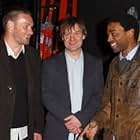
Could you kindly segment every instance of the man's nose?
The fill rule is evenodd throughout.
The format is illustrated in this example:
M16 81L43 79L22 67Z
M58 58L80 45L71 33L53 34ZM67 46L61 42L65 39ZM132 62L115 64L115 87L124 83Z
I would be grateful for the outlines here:
M72 40L76 37L75 36L74 34L70 34L70 40Z
M107 40L107 42L111 42L113 39L113 38L112 34L109 34Z

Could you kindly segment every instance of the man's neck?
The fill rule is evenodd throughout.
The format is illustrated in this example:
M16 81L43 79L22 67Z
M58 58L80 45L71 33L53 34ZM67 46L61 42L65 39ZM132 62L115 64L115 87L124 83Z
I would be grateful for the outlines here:
M76 60L80 58L80 56L82 49L81 49L77 51L72 51L74 52L70 51L69 52L66 48L66 51L70 57Z
M19 44L13 43L15 42L7 38L4 38L4 40L8 45L8 47L10 47L16 57L18 55L22 48L22 45L17 45Z
M128 47L128 48L123 51L122 52L122 56L124 56L124 57L128 55L130 51L136 47L137 43L138 42L132 42Z

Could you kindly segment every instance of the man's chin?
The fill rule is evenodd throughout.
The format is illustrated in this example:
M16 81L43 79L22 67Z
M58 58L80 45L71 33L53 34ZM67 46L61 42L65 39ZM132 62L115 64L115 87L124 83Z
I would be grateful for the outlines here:
M120 51L116 49L112 49L113 52L115 53L119 53Z
M114 53L118 52L118 48L116 47L111 47L111 48Z
M24 45L29 45L29 42L24 42Z
M120 51L118 47L114 46L116 47L111 47L111 48L114 53L118 53Z

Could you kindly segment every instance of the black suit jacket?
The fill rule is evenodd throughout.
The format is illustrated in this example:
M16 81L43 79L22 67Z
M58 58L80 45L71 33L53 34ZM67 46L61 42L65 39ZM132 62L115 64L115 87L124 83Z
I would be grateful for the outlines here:
M25 60L27 75L28 103L29 117L28 115L29 123L28 125L29 129L29 140L32 140L33 133L36 132L42 132L43 126L43 109L41 104L40 91L40 59L38 54L35 50L35 49L30 46L25 46ZM10 140L10 130L13 119L14 108L16 92L15 89L14 81L12 78L12 74L9 66L8 57L6 49L6 47L3 40L0 43L0 139L5 140Z
M68 132L64 125L64 118L70 115L71 113L70 92L69 90L68 77L66 62L64 51L54 56L48 60L43 62L42 71L42 95L43 103L48 112L46 116L46 129L44 133L44 140L66 140L68 137ZM100 104L103 87L103 82L102 65L101 60L100 60L93 56L87 53L84 53L84 65L83 86L83 93L82 110L76 113L75 115L81 122L83 127L86 125L91 118L96 112Z

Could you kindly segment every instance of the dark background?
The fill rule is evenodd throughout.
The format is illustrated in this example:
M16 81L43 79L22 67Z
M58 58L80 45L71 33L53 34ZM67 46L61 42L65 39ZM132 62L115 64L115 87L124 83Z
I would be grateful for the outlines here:
M93 0L95 1L89 0L79 0L78 3L78 16L84 20L86 24L88 33L87 38L85 44L86 44L86 48L85 49L89 51L91 53L103 59L104 66L104 70L105 78L108 71L108 67L110 62L112 59L116 54L113 53L109 45L106 40L107 40L106 29L106 19L114 15L119 14L120 14L127 11L130 7L134 6L136 8L138 15L138 19L140 22L140 0Z
M134 6L136 7L139 14L138 14L140 17L140 0L93 0L95 1L89 0L79 0L78 3L78 16L82 18L86 23L88 31L88 38L87 42L88 46L88 50L89 50L94 53L96 53L98 49L99 51L98 45L102 44L102 45L104 44L99 42L101 41L98 39L103 39L98 35L103 35L104 37L105 33L103 32L105 32L104 28L103 20L118 13L122 13L124 12L131 7ZM101 47L100 45L99 47Z
M122 13L127 11L130 7L134 6L137 10L138 15L138 19L140 19L140 0L78 0L78 17L79 17L84 20L86 24L88 33L86 41L85 40L86 47L85 49L91 53L99 57L102 57L106 70L108 67L108 65L114 56L114 55L111 50L109 45L106 40L107 39L106 32L106 26L105 19L116 14L117 13ZM1 19L3 15L9 8L14 7L22 7L26 8L31 11L32 15L33 15L35 31L34 35L31 40L31 44L37 48L39 47L39 43L40 23L40 16L39 18L41 5L40 2L42 1L38 0L0 0L0 36L2 32ZM60 0L56 0L57 4L57 8L59 8L59 6ZM68 0L69 4L72 0Z

